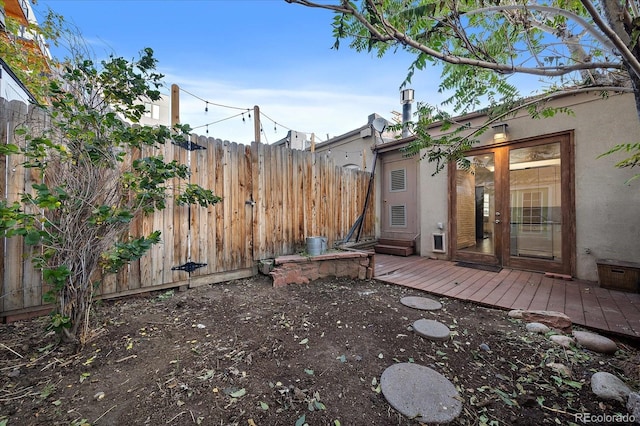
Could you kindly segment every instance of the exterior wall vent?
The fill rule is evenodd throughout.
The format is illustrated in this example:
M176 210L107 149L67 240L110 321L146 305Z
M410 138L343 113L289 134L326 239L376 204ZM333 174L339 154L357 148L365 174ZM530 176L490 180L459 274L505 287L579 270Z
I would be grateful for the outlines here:
M395 170L391 170L390 175L390 191L393 192L406 191L407 187L406 182L406 169L397 169Z
M393 227L407 227L406 218L406 205L390 205L390 225Z

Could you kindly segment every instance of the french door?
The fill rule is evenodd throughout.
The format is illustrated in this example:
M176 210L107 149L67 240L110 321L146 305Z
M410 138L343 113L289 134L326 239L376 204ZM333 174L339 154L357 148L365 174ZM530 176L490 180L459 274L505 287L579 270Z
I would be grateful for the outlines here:
M452 240L450 249L455 260L566 274L575 274L575 217L573 187L573 153L571 133L564 133L530 140L481 148L471 151L467 157L468 165L451 165L450 182L452 198L450 218Z

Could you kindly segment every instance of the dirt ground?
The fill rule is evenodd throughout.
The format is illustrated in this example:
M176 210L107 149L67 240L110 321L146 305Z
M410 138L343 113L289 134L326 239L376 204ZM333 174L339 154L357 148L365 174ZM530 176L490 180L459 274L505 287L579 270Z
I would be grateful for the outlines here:
M96 338L79 352L57 344L56 336L46 331L47 317L0 326L0 425L304 425L410 425L418 423L402 416L388 405L379 388L380 375L395 362L413 362L429 366L453 381L460 393L464 409L454 424L473 425L509 425L576 424L576 413L606 414L627 413L622 403L598 400L591 392L589 381L594 371L606 371L616 374L637 390L640 383L639 350L634 342L618 341L621 350L612 357L579 349L568 352L541 335L528 334L522 322L508 318L506 312L439 297L445 308L436 312L418 311L400 304L400 297L424 293L371 280L330 279L278 289L272 288L270 277L257 277L177 292L172 291L100 303L95 310ZM419 318L437 319L452 328L452 338L446 342L433 343L413 333L410 325ZM571 369L571 376L563 376L546 365L553 362L562 363Z

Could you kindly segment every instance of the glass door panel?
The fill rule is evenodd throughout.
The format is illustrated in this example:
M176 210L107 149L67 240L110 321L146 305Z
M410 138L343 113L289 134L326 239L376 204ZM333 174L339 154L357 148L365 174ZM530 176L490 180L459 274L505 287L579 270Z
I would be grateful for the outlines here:
M509 150L510 222L509 253L510 257L562 261L562 236L561 151L560 142L536 146Z
M456 172L456 250L458 254L465 253L495 256L496 244L495 223L493 219L496 214L495 202L496 198L495 183L495 169L494 152L467 157L470 163L469 169L465 169L458 165Z

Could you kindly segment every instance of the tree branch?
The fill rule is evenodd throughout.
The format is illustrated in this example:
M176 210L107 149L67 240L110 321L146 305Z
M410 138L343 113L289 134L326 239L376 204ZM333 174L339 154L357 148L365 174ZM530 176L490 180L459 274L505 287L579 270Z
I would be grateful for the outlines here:
M466 65L493 70L503 74L519 73L550 77L561 76L572 72L591 69L624 69L623 65L617 62L593 62L545 67L528 67L492 62L456 55L452 55L429 47L415 40L396 28L380 13L376 16L384 30L384 33L374 26L364 15L353 8L349 2L343 0L343 6L322 4L305 0L286 0L287 2L310 7L332 10L350 15L364 26L371 35L371 38L380 42L396 42L432 57L454 65ZM535 8L542 11L555 12L575 19L584 23L586 29L590 28L588 23L579 16L567 11L550 7L533 5L526 8L531 9ZM521 10L525 6L498 6L479 9L467 13L475 13L514 9ZM607 47L613 47L607 39L596 31L591 31L593 35ZM364 0L369 4L375 9L375 2L371 0Z
M581 2L588 12L600 30L612 41L622 57L626 60L631 70L635 73L638 78L640 78L640 63L627 46L614 30L601 18L596 8L590 0L581 0ZM611 14L614 11L610 11Z

